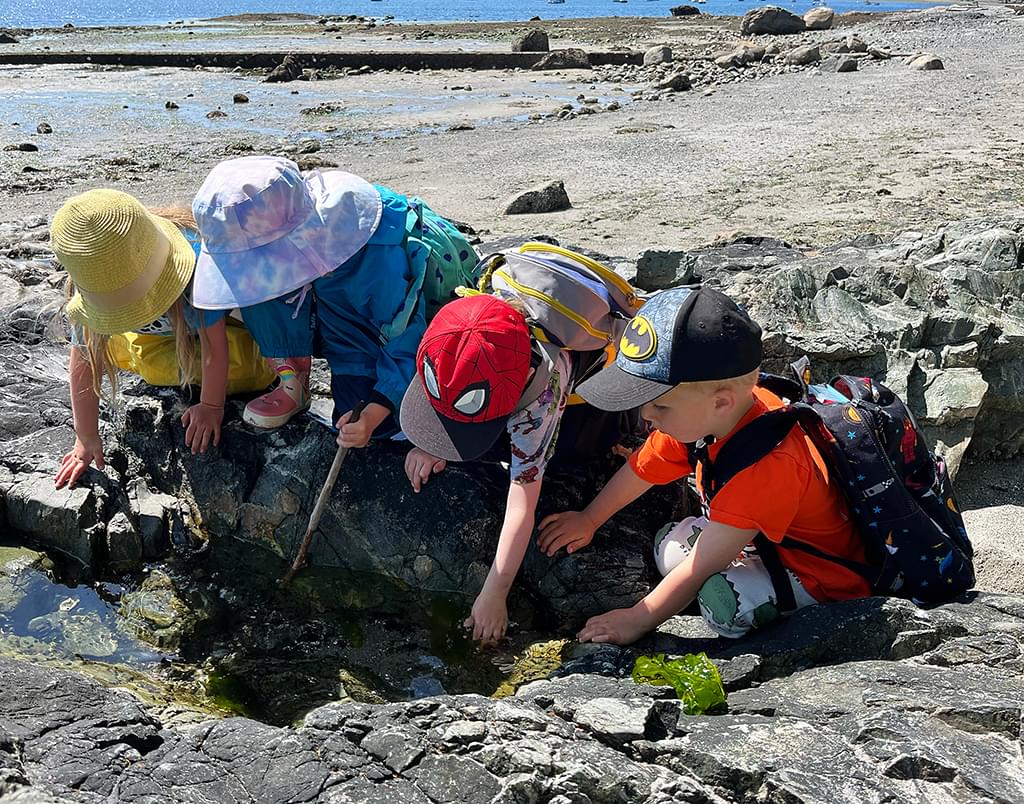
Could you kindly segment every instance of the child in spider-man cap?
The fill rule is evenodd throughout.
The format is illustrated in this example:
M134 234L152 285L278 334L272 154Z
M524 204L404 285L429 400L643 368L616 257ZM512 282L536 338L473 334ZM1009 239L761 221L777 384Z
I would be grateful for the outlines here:
M442 308L427 329L419 347L416 361L418 374L405 394L400 415L403 431L416 446L406 457L406 471L416 491L449 460L468 461L482 456L506 430L511 441L510 483L504 520L493 564L466 623L476 640L493 641L503 637L507 623L506 597L520 566L531 536L544 472L553 454L562 416L580 369L567 350L546 348L532 337L523 312L516 302L488 294L458 299Z

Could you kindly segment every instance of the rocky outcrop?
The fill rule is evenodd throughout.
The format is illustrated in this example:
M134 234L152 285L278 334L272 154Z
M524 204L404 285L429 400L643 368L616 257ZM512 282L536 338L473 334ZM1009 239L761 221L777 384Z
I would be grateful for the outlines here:
M780 626L740 641L709 638L697 618L677 617L636 649L586 645L552 679L528 684L512 697L448 696L382 705L336 703L311 711L297 729L279 728L242 718L169 726L123 690L108 690L79 675L0 658L0 795L32 800L143 802L159 800L482 802L558 801L639 803L754 801L816 802L842 800L1017 801L1024 798L1024 774L1020 762L1024 604L1018 596L978 595L926 612L904 601L872 599L805 609ZM709 715L686 715L670 689L636 684L626 676L638 651L692 652L705 648L714 659L729 693L725 707Z
M708 247L686 252L652 251L639 255L636 284L649 289L702 280L742 300L767 333L765 344L771 368L778 369L797 356L808 353L820 379L841 372L872 374L905 397L927 433L956 467L969 446L974 456L1014 456L1024 451L1024 433L1019 426L1024 409L1024 220L949 223L927 232L904 232L886 243L870 236L810 253L775 239L739 235Z

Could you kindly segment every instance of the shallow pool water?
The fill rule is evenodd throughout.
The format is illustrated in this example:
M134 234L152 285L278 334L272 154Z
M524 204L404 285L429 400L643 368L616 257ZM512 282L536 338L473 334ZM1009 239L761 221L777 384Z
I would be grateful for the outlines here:
M242 715L277 724L297 723L313 707L334 701L388 702L449 693L509 694L519 684L547 675L557 664L561 643L531 648L539 636L525 633L483 652L472 643L463 626L471 601L459 593L419 596L398 588L386 588L372 578L341 577L331 572L307 571L288 590L242 571L230 579L216 563L193 558L150 567L142 574L113 581L74 585L60 581L60 571L45 555L10 543L0 547L0 653L35 662L80 669L106 682L128 687L162 706L222 715Z

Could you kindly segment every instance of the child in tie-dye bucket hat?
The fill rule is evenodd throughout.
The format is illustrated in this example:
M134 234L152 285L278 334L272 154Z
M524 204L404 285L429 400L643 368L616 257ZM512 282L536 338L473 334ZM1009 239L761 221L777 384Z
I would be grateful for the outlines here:
M74 447L63 459L55 479L56 486L74 485L90 465L104 466L102 442L99 433L99 409L104 377L109 379L111 401L117 398L118 370L130 370L154 385L185 385L202 378L201 398L183 414L186 445L197 453L218 442L226 393L261 390L273 381L251 337L237 322L227 323L225 312L199 314L191 305L189 296L197 252L198 234L188 209L169 208L152 212L127 193L99 188L69 199L54 216L51 229L51 246L68 275L66 311L72 326L69 378L76 439Z
M303 175L296 164L282 157L254 156L223 161L207 176L192 205L204 241L196 270L195 304L213 310L236 307L279 378L277 388L248 404L243 418L256 427L277 428L308 407L310 362L315 348L330 364L339 443L352 447L366 446L371 436L388 437L398 432L396 411L415 371L415 354L428 317L458 285L471 284L478 256L457 229L421 202L337 169ZM368 403L357 422L349 422L350 412L360 400Z

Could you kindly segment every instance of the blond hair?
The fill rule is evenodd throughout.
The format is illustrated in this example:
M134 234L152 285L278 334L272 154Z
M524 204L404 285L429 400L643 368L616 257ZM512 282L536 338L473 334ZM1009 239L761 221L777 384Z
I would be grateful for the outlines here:
M731 391L738 394L752 392L760 376L760 366L750 372L740 376L718 380L698 381L684 384L698 392L710 395L724 391Z
M96 396L112 404L117 400L119 387L118 369L110 347L110 336L94 332L84 325L80 325L83 336L82 347L89 363L92 376L92 389ZM180 386L185 389L193 379L196 358L199 352L197 344L198 333L187 321L183 299L180 295L166 312L174 334L176 358L178 364ZM150 212L173 223L182 231L198 229L190 208L179 206L149 208ZM68 275L65 282L65 304L75 294L75 286ZM103 393L103 378L109 382L109 396Z

